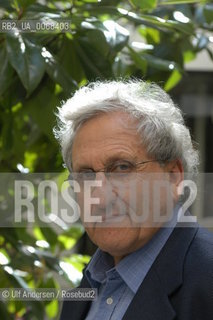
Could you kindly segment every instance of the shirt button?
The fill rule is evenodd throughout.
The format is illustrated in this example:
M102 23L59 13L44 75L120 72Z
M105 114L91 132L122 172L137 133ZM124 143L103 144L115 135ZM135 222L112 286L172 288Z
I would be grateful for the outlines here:
M114 302L113 301L112 297L108 297L110 298L107 298L106 302L109 306L110 305Z

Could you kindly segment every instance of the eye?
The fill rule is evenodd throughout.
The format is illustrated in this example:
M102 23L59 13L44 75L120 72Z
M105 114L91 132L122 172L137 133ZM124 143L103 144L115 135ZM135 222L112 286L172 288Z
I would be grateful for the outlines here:
M81 172L80 172L77 174L78 178L78 180L84 181L87 180L94 180L96 176L96 173L93 171L83 171Z
M128 173L132 171L133 167L133 165L131 163L127 162L118 162L120 163L116 163L112 166L111 171L111 172L116 173Z

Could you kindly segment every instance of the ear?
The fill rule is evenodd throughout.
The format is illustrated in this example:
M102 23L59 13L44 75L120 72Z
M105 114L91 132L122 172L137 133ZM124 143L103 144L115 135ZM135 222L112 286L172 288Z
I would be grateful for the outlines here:
M170 181L173 185L177 187L184 178L184 170L183 165L181 161L182 160L176 159L178 160L174 160L169 163L168 163L167 167L167 171L169 175Z

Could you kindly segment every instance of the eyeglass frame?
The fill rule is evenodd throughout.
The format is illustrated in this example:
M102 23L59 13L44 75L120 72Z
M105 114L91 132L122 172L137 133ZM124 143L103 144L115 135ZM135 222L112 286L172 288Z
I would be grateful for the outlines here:
M96 174L102 172L103 172L107 180L110 178L110 174L114 172L109 170L109 168L114 166L116 162L116 161L115 161L106 166L102 169L100 169L96 171L92 169L86 170L79 172L74 172L77 174L87 173L94 174L94 178L93 176L90 180L95 181L96 179ZM132 164L132 169L138 170L137 169L137 167L144 164L154 162L163 162L155 159L151 160L144 160L139 162L133 163L127 160L123 159L122 160L118 160L117 159L117 163L122 162L122 161L130 164L131 166ZM67 180L76 180L71 178L72 174L72 172L70 172L70 173ZM83 181L89 181L89 179L83 179ZM127 174L132 172L130 172L126 173ZM134 170L131 171L134 172ZM125 172L123 173L124 175L125 173Z

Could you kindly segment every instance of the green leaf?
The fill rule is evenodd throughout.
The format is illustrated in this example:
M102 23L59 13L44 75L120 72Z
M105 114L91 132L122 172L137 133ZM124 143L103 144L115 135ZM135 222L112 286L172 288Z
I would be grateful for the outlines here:
M166 82L164 86L164 89L167 91L171 90L172 88L176 86L179 81L181 80L182 76L182 75L178 70L174 70L167 81Z
M88 79L90 80L98 77L101 78L112 77L112 70L110 62L104 57L103 56L101 60L100 58L100 54L94 50L94 48L88 45L87 40L85 44L84 39L83 39L79 37L78 42L76 40L74 43L77 52L81 61L82 66L84 67L85 73Z
M67 72L73 79L79 83L85 78L85 74L74 46L73 41L65 37L60 50L58 54L58 58L59 62Z
M194 60L196 56L195 52L191 51L192 50L188 50L184 52L183 55L184 59L184 63L190 62L190 61Z
M48 74L53 81L59 84L60 84L64 91L69 97L73 91L78 88L76 81L69 75L60 63L58 63L57 58L50 53L51 52L44 47L42 49L42 56L44 57L45 61L45 67Z
M50 319L51 319L57 316L58 310L59 308L58 303L59 305L58 301L54 300L50 302L49 302L45 308L47 314L49 318Z
M93 30L88 30L86 33L81 39L84 43L85 44L94 48L101 56L105 57L108 55L109 51L109 46L107 42L103 32L99 30L95 29Z
M164 19L160 17L152 15L142 14L139 15L135 12L131 12L127 10L122 8L108 7L97 7L91 9L91 12L96 11L102 13L106 13L109 9L109 13L110 13L115 16L126 19L133 22L137 25L142 25L151 27L165 32L180 31L187 34L193 34L194 32L194 28L192 23L181 23L177 21Z
M44 74L45 70L45 66L43 57L41 55L41 47L34 44L28 40L22 35L18 32L7 33L6 38L6 42L8 57L11 64L18 74L20 79L28 93L28 95L31 94L40 82Z
M57 144L53 135L52 129L55 124L55 117L54 113L56 110L56 105L59 105L60 100L54 93L54 83L48 79L48 81L45 81L45 85L42 86L36 96L32 96L27 100L25 100L23 104L25 112L27 112L32 118L39 127L40 131L48 137L52 143ZM70 91L71 93L71 88Z
M138 29L139 35L140 33L142 37L145 38L148 44L159 44L161 39L160 38L160 34L159 30L153 29L155 28L139 27Z
M146 74L147 68L147 62L145 58L141 55L140 55L130 47L128 47L129 51L130 51L130 55L135 64L138 68L142 70L143 74Z
M11 66L8 61L7 53L5 48L4 46L0 48L0 95L4 93L4 92L10 85L13 79L13 70Z
M150 10L155 8L157 4L157 0L131 0L132 5L142 10Z
M63 245L63 247L67 250L71 249L76 243L76 239L74 239L70 237L63 235L59 235L58 237L58 241L60 241Z
M113 48L113 50L117 52L122 50L128 42L129 36L129 32L126 28L122 27L117 23L112 20L108 20L103 22L104 26L106 29L104 33L106 39L111 48Z
M58 239L57 234L52 230L54 229L48 228L41 228L41 230L40 228L41 232L46 240L47 240L47 242L53 246L57 243Z
M142 55L146 61L149 63L147 64L153 68L164 71L172 71L174 69L181 70L180 66L176 63L176 62L164 59L159 58L152 55L151 54L143 53Z
M156 16L150 15L140 15L140 16L132 12L128 12L125 14L123 14L128 20L133 21L138 24L140 24L154 28L156 28L162 31L168 31L172 32L177 31L182 32L186 34L193 34L194 32L194 27L192 23L181 23L177 21L171 20L167 20Z

